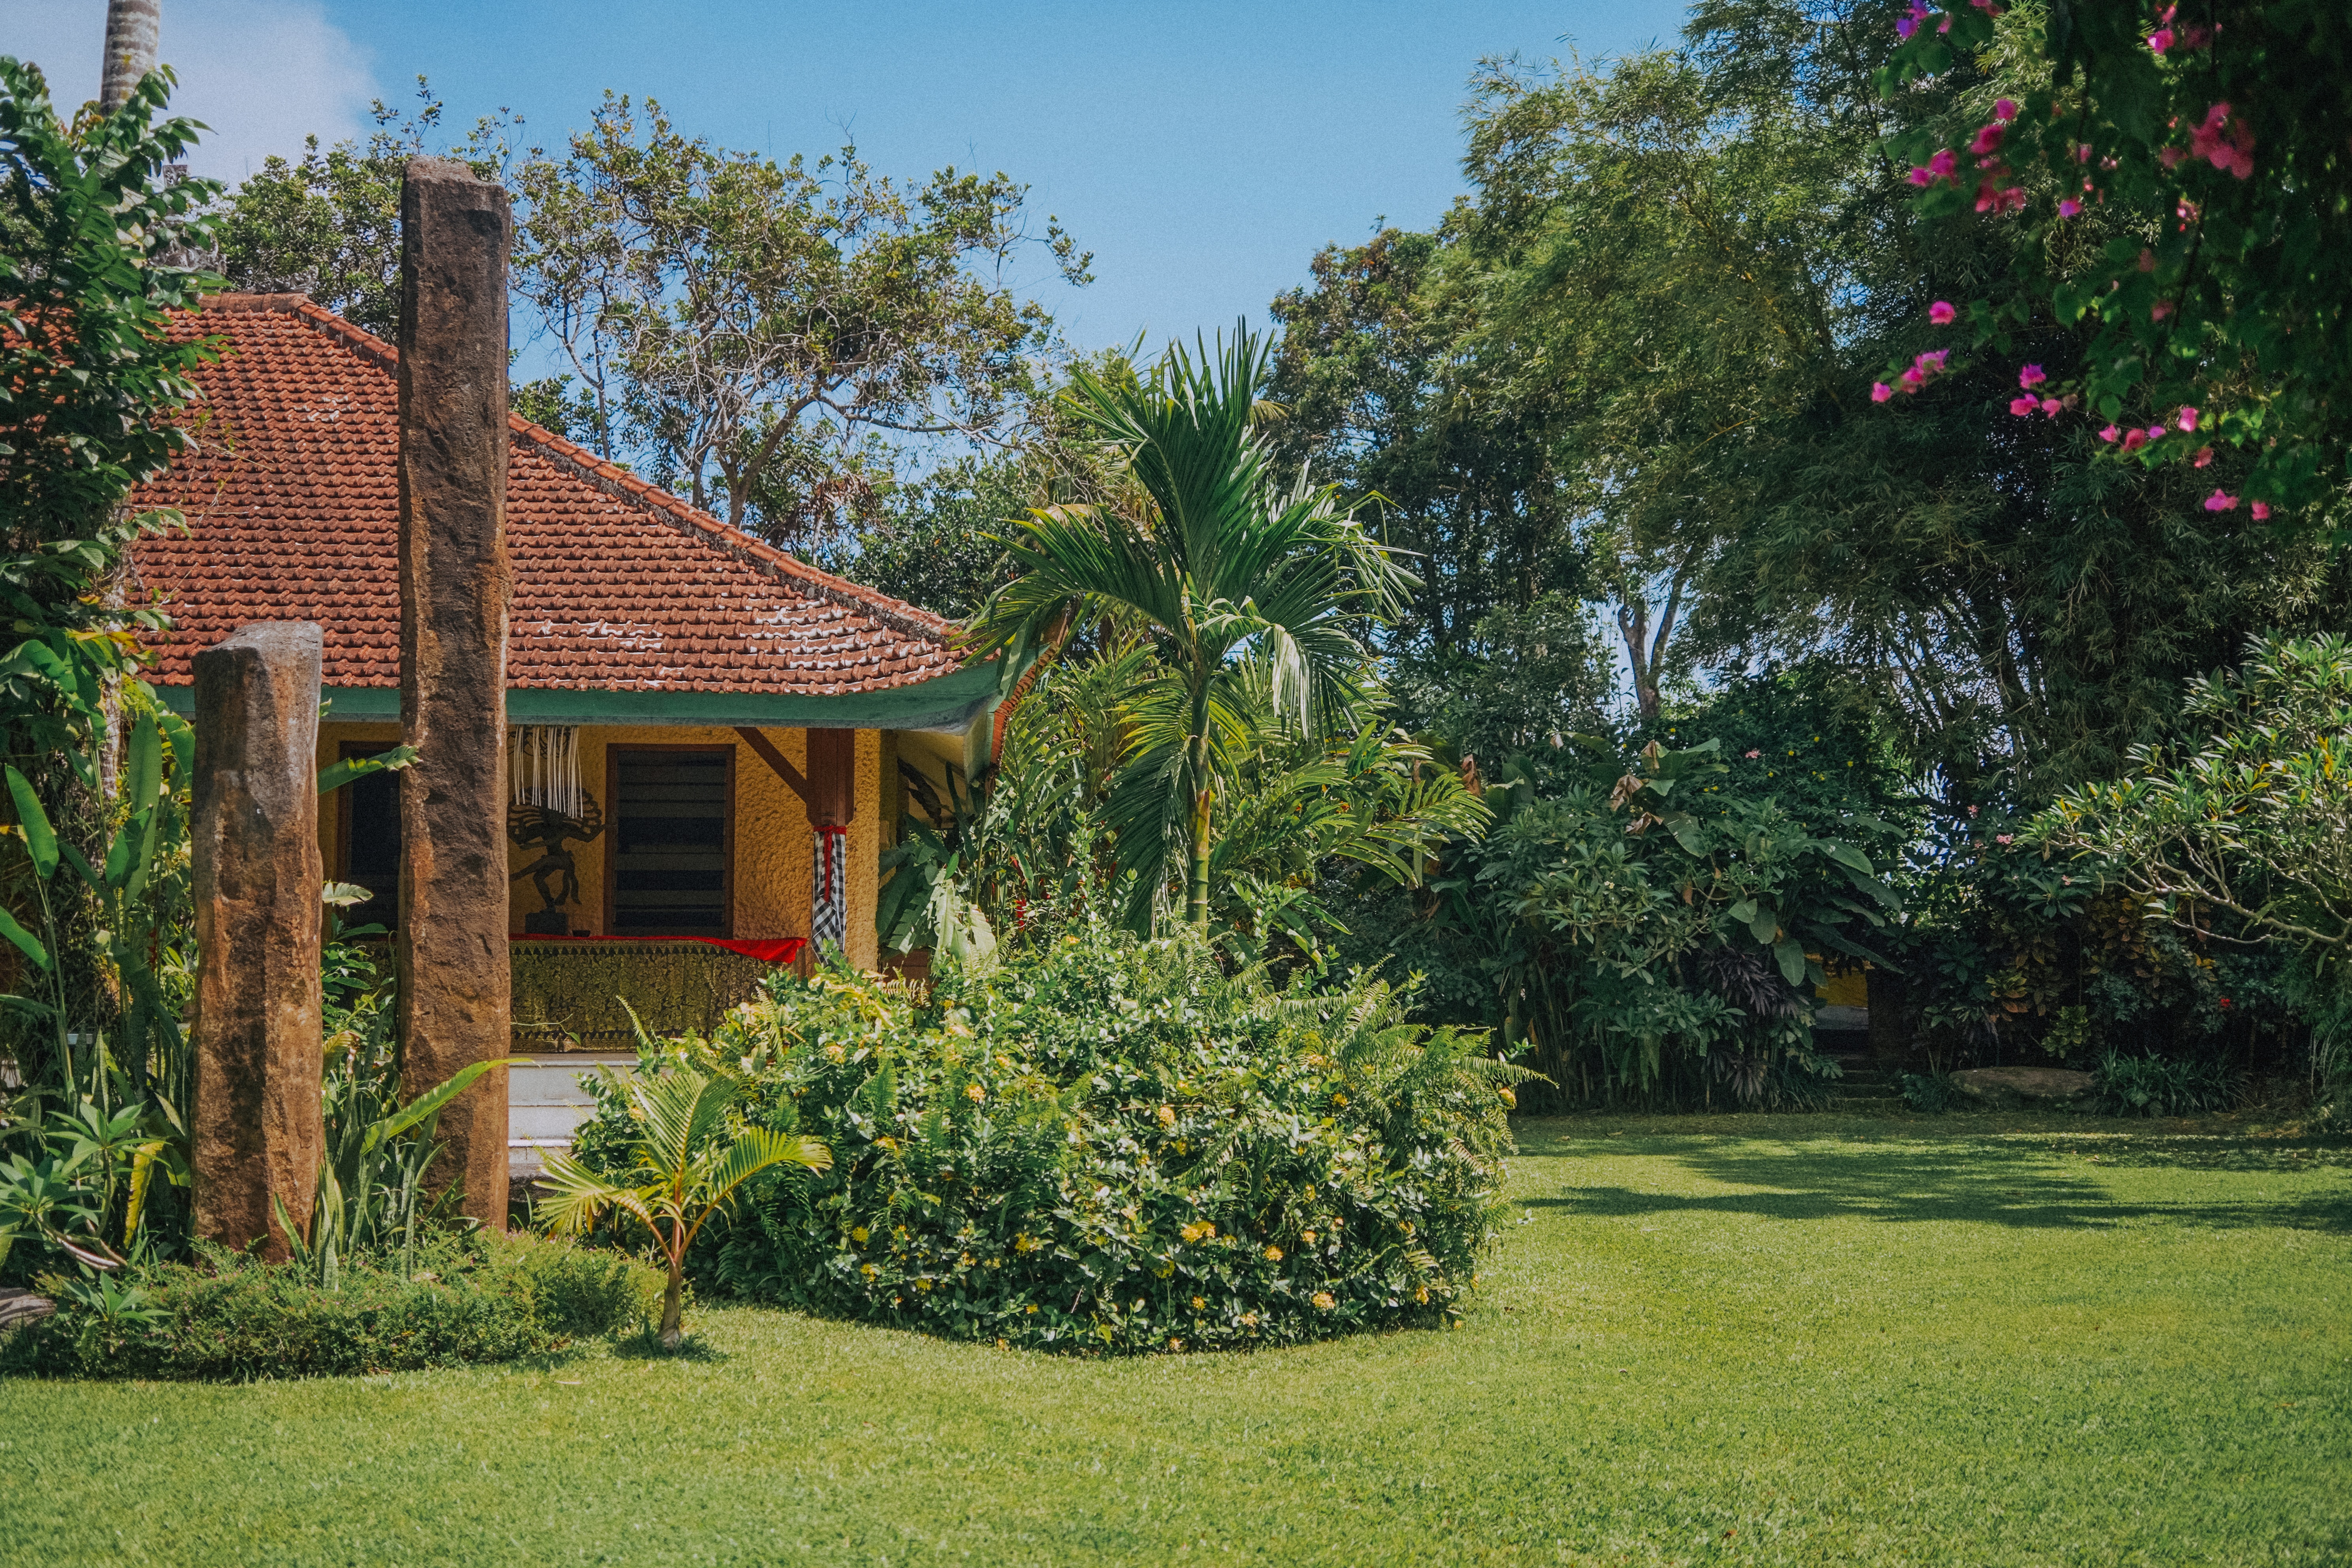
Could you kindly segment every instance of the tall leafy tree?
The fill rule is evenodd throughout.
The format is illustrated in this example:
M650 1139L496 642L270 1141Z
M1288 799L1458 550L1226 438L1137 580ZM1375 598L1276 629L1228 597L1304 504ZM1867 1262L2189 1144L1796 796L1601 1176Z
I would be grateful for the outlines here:
M563 350L593 408L598 447L635 447L657 476L734 521L783 542L822 531L879 478L864 437L992 437L1016 418L1037 392L1036 357L1054 342L1050 317L1002 282L1001 271L1031 238L1024 219L1026 189L1002 174L985 177L946 168L914 188L876 174L852 148L812 164L730 152L678 132L656 105L608 95L561 159L534 157L519 169L518 283ZM1069 282L1085 282L1089 260L1050 219L1043 242Z
M1107 803L1121 869L1132 876L1135 922L1150 924L1172 852L1183 858L1186 921L1206 928L1217 787L1253 742L1253 689L1263 688L1266 706L1310 734L1326 728L1360 699L1367 623L1394 613L1414 579L1365 531L1332 486L1277 485L1256 422L1270 354L1265 339L1238 327L1233 338L1192 353L1177 343L1146 378L1076 373L1066 400L1081 425L1118 454L1133 489L1122 500L1033 510L1007 539L1015 577L993 595L974 630L978 649L1005 652L1016 667L1036 650L1057 647L1076 628L1107 625L1146 634L1155 655L1149 676L1126 706L1125 761Z

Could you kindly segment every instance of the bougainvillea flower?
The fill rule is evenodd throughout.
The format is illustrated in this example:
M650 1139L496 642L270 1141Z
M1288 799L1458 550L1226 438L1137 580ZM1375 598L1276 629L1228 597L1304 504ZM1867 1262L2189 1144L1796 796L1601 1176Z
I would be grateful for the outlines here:
M1997 120L2005 122L2014 121L2017 117L2019 110L2015 101L2006 97L1997 100L1994 112Z
M2213 458L2212 448L2209 446L2200 448L2193 458L2193 467L2200 468L2210 465Z
M2062 218L2070 218L2078 215L2081 209L2081 203L2074 198L2061 199L2057 208L2059 215Z
M1915 368L1925 374L1939 374L1945 370L1951 351L1947 349L1921 353L1915 360Z
M1955 320L1957 313L1955 307L1947 301L1938 300L1932 303L1928 312L1931 322L1937 325L1948 325Z
M1932 184L1935 177L1930 170L1924 166L1914 166L1909 172L1907 178L1914 186L1926 187Z
M2020 416L2030 416L2039 409L2039 400L2029 394L2021 395L2011 400L2009 407L2011 415Z
M2213 512L2234 510L2239 503L2238 499L2218 489L2203 502L2205 510Z
M2105 442L2112 443L2117 440L2121 433L2117 426L2111 423L2098 432L2099 438Z
M2147 428L2147 438L2152 442L2161 439L2168 434L2167 428L2160 424L2153 424Z
M1902 373L1897 382L1906 393L1916 393L1924 383L1924 377L1916 366Z
M2151 309L2151 320L2158 321L2166 321L2174 311L2174 303L2168 300L2158 300Z
M2040 404L2041 410L2046 416L2054 417L2060 413L2064 405L2060 399L2053 397L2044 397Z
M2027 364L2021 368L2018 380L2021 387L2029 389L2046 381L2048 376L2042 366L2036 364Z
M2171 47L2175 40L2174 30L2166 26L2149 35L2147 41L2154 53L2161 57Z
M1957 153L1949 149L1943 149L1932 155L1927 166L1934 174L1940 177L1957 178Z
M1981 126L1968 149L1975 154L1989 154L1999 151L2006 127L1999 121Z
M2271 509L2267 503L2258 500L2252 503L2252 515L2255 521L2267 521L2271 514Z
M2182 405L2178 412L2177 422L2179 428L2185 433L2194 432L2198 428L2199 411L2194 405Z
M2124 433L2122 439L2122 449L2126 452L2135 451L2147 444L2146 433L2136 428Z
M1894 395L1893 387L1883 382L1874 382L1871 391L1872 400L1875 403L1883 403L1891 399Z
M2191 130L2190 153L2243 180L2252 174L2252 150L2254 142L2251 129L2241 120L2233 119L2230 103L2219 102L2211 105L2202 124Z

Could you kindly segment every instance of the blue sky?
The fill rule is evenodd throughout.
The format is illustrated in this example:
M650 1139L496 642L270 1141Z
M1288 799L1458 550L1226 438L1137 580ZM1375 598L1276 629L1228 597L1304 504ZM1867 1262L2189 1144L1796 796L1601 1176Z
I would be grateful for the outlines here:
M1019 280L1056 313L1074 343L1094 347L1264 318L1273 295L1301 281L1316 248L1359 239L1382 216L1406 226L1430 225L1459 189L1460 115L1467 78L1483 54L1608 56L1674 37L1684 6L1670 0L1462 0L1448 5L1284 3L1137 5L1003 0L992 5L703 0L163 0L164 56L183 75L182 103L216 129L198 170L235 181L268 152L298 150L305 130L331 140L362 128L370 98L397 99L425 72L458 125L499 106L522 113L530 141L555 145L607 89L659 98L681 129L734 147L822 153L851 134L877 170L917 178L943 163L1004 171L1031 184L1038 222L1055 213L1097 258L1095 285L1072 291L1037 253ZM41 62L61 99L95 95L105 0L0 0L0 49Z

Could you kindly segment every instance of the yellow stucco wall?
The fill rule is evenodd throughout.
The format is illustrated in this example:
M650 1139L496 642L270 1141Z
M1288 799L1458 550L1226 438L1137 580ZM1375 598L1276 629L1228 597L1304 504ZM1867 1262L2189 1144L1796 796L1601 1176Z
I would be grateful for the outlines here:
M804 806L796 795L731 729L586 726L579 735L583 780L609 815L608 753L614 745L709 746L733 750L732 934L742 939L807 935L814 850ZM871 970L878 960L874 925L878 865L887 828L882 791L884 737L877 731L856 732L855 764L856 813L848 839L848 955L854 963ZM573 850L583 893L572 923L593 934L604 934L605 837ZM397 725L330 722L320 725L320 765L337 760L343 742L397 742ZM331 875L341 875L340 805L320 812L321 847ZM520 933L525 914L540 907L538 891L528 878L511 884L509 930ZM764 734L796 768L806 769L806 732L771 729ZM510 845L509 869L526 865L532 855Z

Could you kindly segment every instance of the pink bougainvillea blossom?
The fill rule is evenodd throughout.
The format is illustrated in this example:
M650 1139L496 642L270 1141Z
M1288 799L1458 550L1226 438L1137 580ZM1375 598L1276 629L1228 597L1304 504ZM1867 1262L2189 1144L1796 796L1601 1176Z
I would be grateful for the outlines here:
M1883 382L1874 382L1871 391L1872 400L1875 403L1885 403L1894 396L1894 388Z
M2268 503L2258 500L2252 503L2252 515L2255 521L2268 521L2271 514L2271 509Z
M2124 432L2122 438L2122 449L2126 452L2135 451L2147 444L2147 438L2145 432L2136 428Z
M1981 155L1993 153L1999 150L2006 129L2005 125L1998 121L1981 126L1969 145L1969 152Z
M2151 321L2161 321L2168 318L2174 312L2174 303L2168 300L2158 300L2151 309Z
M1906 394L1917 392L1924 383L1924 378L1919 371L1915 367L1903 372L1898 378L1898 385Z
M2252 131L2242 119L2233 118L2230 103L2219 101L2210 107L2203 123L2192 129L2190 153L2242 180L2251 176L2253 168L2252 155L2253 138Z
M1907 40L1916 34L1919 22L1930 15L1930 8L1921 0L1913 0L1908 14L1897 21L1896 27L1899 37Z
M1946 368L1951 351L1948 349L1925 352L1915 357L1915 367L1926 374L1941 374Z
M2193 458L2193 467L2200 468L2210 465L2213 458L2213 451L2210 446L2200 447Z
M2179 429L2185 433L2192 433L2197 429L2200 415L2198 409L2192 405L2182 405L2178 412L2177 422Z
M2215 513L2234 510L2239 503L2239 499L2218 489L2203 502L2205 510Z
M2020 387L2030 389L2046 381L2048 376L2042 366L2037 363L2024 365L2021 370L2018 377Z
M2062 218L2070 218L2078 215L2081 210L2081 202L2071 197L2060 200L2057 208L2059 215Z
M1931 322L1937 325L1948 325L1956 319L1957 313L1955 307L1947 301L1938 300L1932 303L1928 312Z
M1995 840L1997 844L2003 846L2011 845L2013 841L2013 836L2007 834L1996 835Z
M2030 416L2039 409L2039 400L2031 395L2021 395L2011 400L2009 408L2011 415L2021 416Z
M2115 443L2122 433L2117 426L2111 423L2098 432L2099 438L2105 442Z
M2147 41L2153 52L2161 57L2172 47L2175 41L2175 32L2169 27L2163 27L2149 35Z
M2006 122L2015 121L2019 111L2018 106L2013 100L2003 98L1996 102L1994 113L1997 121Z
M2040 404L2041 410L2046 416L2054 417L2062 411L2064 406L2061 400L2055 397L2044 397Z
M1957 177L1958 158L1956 153L1949 149L1943 149L1932 155L1927 165L1933 174L1940 177Z

